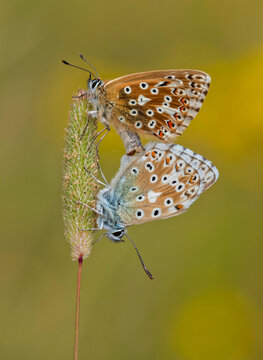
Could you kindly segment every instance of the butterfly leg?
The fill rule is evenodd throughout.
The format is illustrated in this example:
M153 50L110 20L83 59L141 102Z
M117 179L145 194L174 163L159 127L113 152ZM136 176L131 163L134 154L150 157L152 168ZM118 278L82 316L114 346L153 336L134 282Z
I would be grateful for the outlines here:
M81 94L76 96L72 96L73 99L80 98L81 98L88 94L88 91L85 91Z
M86 122L85 128L84 128L79 140L81 141L83 138L86 132L87 128L88 125L90 120L92 119L90 118L96 118L98 115L98 111L96 110L90 110L92 111L88 111L87 116L88 114L87 124ZM93 144L94 139L92 142ZM98 134L97 135L98 137ZM96 140L96 137L95 138Z
M80 201L76 201L76 204L79 205L80 204L90 209L91 210L92 210L98 214L99 215L101 215L101 213L96 209Z
M110 129L109 127L105 127L103 130L107 129L106 130L106 133L101 137L97 144L96 151L97 149L97 165L102 176L102 177L107 185L103 184L106 186L109 186L108 181L107 181L103 172L100 166L99 161L100 157L99 156L99 151L98 153L99 146L102 141L108 133L109 133Z
M95 180L99 183L102 184L102 185L107 187L108 185L108 183L106 184L101 181L94 176L84 165L84 170Z
M103 233L100 237L92 242L92 246L93 245L97 242L103 237L104 237L106 233Z
M89 147L88 147L87 151L88 153L90 149L94 142L98 137L98 136L106 130L107 130L107 133L103 136L101 140L103 139L110 130L111 129L107 126L105 126L104 129L103 129L97 133L95 137L92 140ZM82 139L85 133L83 131L83 133L80 140ZM85 128L84 130L86 130L87 124Z

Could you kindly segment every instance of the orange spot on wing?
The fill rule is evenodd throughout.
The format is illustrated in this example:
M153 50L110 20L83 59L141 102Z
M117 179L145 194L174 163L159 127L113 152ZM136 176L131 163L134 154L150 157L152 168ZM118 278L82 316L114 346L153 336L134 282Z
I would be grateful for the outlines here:
M196 182L197 178L195 174L194 174L190 177L189 182L192 183Z
M149 152L145 154L145 156L149 156Z
M179 110L182 112L186 112L187 111L185 107L184 106L180 106L182 107L179 107Z
M171 160L169 159L171 158L166 158L166 163L168 166Z
M178 210L181 210L184 206L181 204L179 204L174 207Z
M179 116L176 112L174 115L174 119L175 118L177 122L182 122L183 120L182 116Z
M168 120L170 121L167 121L167 124L171 130L174 126L175 125L171 122L173 121Z
M184 98L180 98L179 102L180 101L183 105L186 105L186 102Z
M153 150L151 154L154 159L156 156L155 150L154 152Z
M161 138L163 138L164 134L162 131L159 131L158 137L159 136Z

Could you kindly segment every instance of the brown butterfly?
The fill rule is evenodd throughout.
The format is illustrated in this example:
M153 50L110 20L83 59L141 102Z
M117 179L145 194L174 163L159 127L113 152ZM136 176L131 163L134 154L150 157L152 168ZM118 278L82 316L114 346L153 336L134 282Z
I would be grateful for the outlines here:
M90 116L98 117L108 131L111 125L115 128L124 142L127 154L134 154L135 152L143 150L138 134L151 135L162 141L168 142L182 134L199 111L201 107L209 88L211 80L209 75L203 71L184 69L160 70L137 73L120 77L116 79L103 83L94 67L92 67L96 73L95 75L86 69L80 68L89 72L87 98L92 103L94 111L88 112ZM65 64L79 68L63 60ZM82 59L88 63L81 54Z

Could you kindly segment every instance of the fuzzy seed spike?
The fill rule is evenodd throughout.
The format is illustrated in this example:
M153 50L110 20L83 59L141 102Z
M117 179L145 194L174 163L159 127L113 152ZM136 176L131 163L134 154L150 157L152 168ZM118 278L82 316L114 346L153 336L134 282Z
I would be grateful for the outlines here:
M64 158L63 189L63 204L64 210L63 215L65 227L65 235L71 246L71 255L73 260L84 259L88 257L91 251L91 244L94 239L94 232L90 231L81 231L81 229L96 227L96 213L85 206L77 203L81 202L95 207L95 204L98 191L98 185L93 182L98 170L97 160L96 142L90 147L92 141L96 135L97 129L97 121L93 118L87 123L87 113L89 106L85 96L81 96L84 91L79 91L77 96L73 97L72 104L70 112L68 125L66 129L65 141ZM85 136L82 136L82 132L87 124ZM85 166L89 171L83 170Z

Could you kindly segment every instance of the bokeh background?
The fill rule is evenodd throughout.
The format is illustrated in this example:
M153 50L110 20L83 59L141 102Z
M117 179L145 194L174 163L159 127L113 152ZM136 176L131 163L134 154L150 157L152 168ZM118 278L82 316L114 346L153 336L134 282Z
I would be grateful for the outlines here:
M262 323L263 316L262 255L262 136L263 33L262 22L263 4L261 0L198 0L178 1L174 0L70 1L11 1L2 3L0 19L1 55L0 61L1 81L0 109L1 115L1 258L0 359L72 359L77 264L70 259L70 249L63 236L61 193L63 139L72 93L86 84L86 73L62 65L59 59L64 58L78 65L84 65L77 55L81 51L97 69L104 80L134 72L171 68L194 68L206 71L212 76L211 89L199 114L178 142L200 153L215 163L220 172L219 181L196 202L187 213L178 217L130 228L129 233L134 239L156 280L148 281L129 242L118 245L104 239L95 246L91 256L84 264L81 305L80 359L109 360L113 359L240 360L258 360L263 358ZM117 172L124 147L113 129L101 146L101 163L108 180Z

